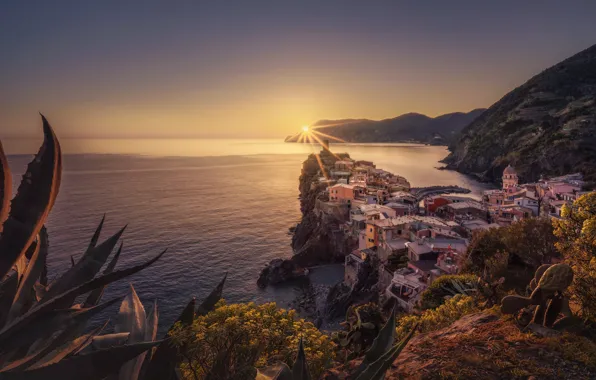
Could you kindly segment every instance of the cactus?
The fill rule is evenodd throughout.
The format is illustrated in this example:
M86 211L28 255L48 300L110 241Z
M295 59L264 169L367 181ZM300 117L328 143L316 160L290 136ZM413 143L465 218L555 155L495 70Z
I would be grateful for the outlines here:
M546 264L539 267L529 285L532 292L530 297L525 297L517 295L510 295L503 298L501 302L501 311L505 314L517 314L522 310L535 306L531 322L548 327L554 326L560 314L569 315L568 299L562 294L571 284L573 280L573 269L567 264L562 263L560 264L550 265ZM525 317L523 325L527 325L527 320Z

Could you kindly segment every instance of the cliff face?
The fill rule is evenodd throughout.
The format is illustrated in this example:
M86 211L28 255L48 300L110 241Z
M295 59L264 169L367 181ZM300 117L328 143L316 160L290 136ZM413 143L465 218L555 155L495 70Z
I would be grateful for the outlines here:
M324 190L327 184L317 184L319 165L315 156L311 155L303 164L302 173L299 180L300 197L302 216L301 222L296 227L292 240L292 247L295 254L292 259L298 266L310 266L341 261L349 251L350 245L343 235L337 231L338 221L333 216L317 213L315 209L318 195ZM335 162L336 158L330 155L326 157L321 155L322 163L330 166Z
M483 180L495 182L499 180L505 167L509 164L514 166L523 181L528 182L538 179L541 175L558 175L582 171L588 180L596 180L596 45L589 48L542 72L506 95L463 130L456 142L450 145L451 154L446 158L447 168L474 175Z
M273 260L262 270L257 283L261 287L282 282L302 276L302 269L307 267L336 262L343 262L344 257L350 252L352 245L338 229L339 223L332 215L317 212L316 207L318 196L328 186L324 183L318 183L320 167L316 156L311 154L303 164L302 172L299 180L300 200L302 219L295 228L291 244L295 254L288 260L277 259ZM333 154L323 152L320 156L321 161L326 171L338 160ZM339 158L350 157L346 154L339 154Z
M331 120L320 120L313 125L319 131L342 139L348 142L356 142L360 143L371 142L407 142L412 141L425 143L446 145L466 126L482 113L485 109L477 109L467 113L457 112L443 115L433 118L417 113L408 113L394 118L381 120L355 119ZM295 142L297 138L285 140L288 142Z

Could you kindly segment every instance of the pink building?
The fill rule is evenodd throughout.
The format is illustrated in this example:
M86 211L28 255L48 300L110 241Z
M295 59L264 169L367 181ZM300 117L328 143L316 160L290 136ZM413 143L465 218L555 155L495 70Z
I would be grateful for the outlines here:
M517 188L518 182L518 176L514 168L510 165L508 165L504 170L502 179L503 185L503 189L510 192L515 190Z
M334 201L345 203L351 203L351 201L355 199L356 193L355 186L346 184L337 184L328 188L329 194L329 200Z

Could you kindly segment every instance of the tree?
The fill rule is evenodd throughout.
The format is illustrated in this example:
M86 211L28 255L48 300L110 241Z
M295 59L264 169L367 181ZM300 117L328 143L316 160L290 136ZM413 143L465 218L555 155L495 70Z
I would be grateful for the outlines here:
M535 269L542 264L550 262L554 258L560 256L555 246L556 238L554 234L554 228L550 219L538 218L527 218L516 222L507 227L503 235L503 240L508 252L516 256L527 265Z
M592 320L596 320L596 191L578 198L571 206L564 206L562 210L562 220L555 221L555 235L560 239L556 244L557 249L562 253L565 259L574 269L574 281L571 288L572 299L580 305L582 316Z

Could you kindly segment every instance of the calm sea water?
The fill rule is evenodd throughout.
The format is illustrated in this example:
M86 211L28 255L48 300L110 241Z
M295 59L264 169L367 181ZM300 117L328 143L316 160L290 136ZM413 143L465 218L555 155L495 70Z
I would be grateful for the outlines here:
M143 262L167 247L169 252L153 266L123 281L110 285L104 299L126 293L129 283L133 284L147 308L154 299L159 300L161 331L168 327L191 296L201 299L213 288L225 272L229 273L224 295L229 302L250 301L261 302L274 301L285 308L297 292L292 285L262 290L255 285L261 268L273 258L288 257L292 254L288 228L299 220L298 181L302 163L308 154L321 148L303 144L287 144L271 140L62 140L64 155L64 171L60 193L47 224L50 236L51 251L49 259L50 278L64 271L70 264L70 256L80 257L103 213L107 214L103 239L128 223L124 238L124 249L118 264L119 268ZM456 184L470 188L477 194L483 189L482 185L458 173L434 169L447 152L443 147L399 145L336 145L331 149L338 152L349 152L353 158L371 160L380 167L404 176L415 186ZM9 162L15 175L15 188L31 156L19 153L34 152L40 141L4 141L4 146L10 155ZM313 281L332 284L340 280L344 274L340 268L314 270ZM116 310L107 310L106 316L115 316Z

